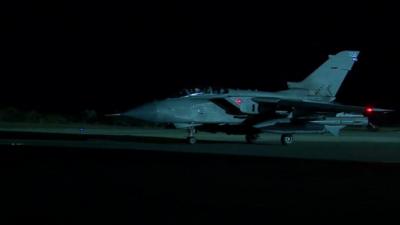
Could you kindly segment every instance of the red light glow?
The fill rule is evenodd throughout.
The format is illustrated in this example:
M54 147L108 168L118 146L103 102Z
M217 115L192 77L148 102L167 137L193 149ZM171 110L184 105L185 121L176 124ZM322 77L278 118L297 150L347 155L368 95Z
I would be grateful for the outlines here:
M242 103L242 99L240 98L236 98L235 101L236 104L239 105Z
M368 113L372 113L373 112L373 108L371 107L366 107L365 111Z

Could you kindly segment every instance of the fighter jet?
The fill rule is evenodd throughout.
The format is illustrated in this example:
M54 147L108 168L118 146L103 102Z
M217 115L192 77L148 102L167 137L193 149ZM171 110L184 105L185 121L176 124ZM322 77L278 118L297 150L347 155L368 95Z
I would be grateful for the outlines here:
M372 125L369 121L369 116L375 113L385 113L393 110L367 107L344 105L335 102L335 97L343 81L357 60L360 51L341 51L335 55L331 55L323 64L301 82L287 82L288 89L276 92L253 91L247 90L215 90L211 89L187 91L180 96L150 103L144 105L121 114L120 115L157 123L173 124L177 128L188 129L187 142L191 144L196 144L196 130L212 132L224 132L228 134L244 134L246 143L252 143L256 141L260 133L276 133L281 134L281 143L286 146L294 143L294 134L323 133L327 132L337 136L345 126L365 126Z

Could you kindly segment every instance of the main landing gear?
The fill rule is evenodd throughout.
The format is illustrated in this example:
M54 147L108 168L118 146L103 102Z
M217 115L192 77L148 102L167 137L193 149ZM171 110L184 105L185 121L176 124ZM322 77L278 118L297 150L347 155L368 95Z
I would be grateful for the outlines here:
M197 143L197 139L194 136L196 132L196 130L194 127L190 127L189 129L188 127L188 135L186 139L186 142L189 144L193 144ZM295 140L293 136L293 134L282 134L281 137L281 141L282 145L289 145L294 144ZM259 134L249 133L245 135L245 139L247 143L255 143L255 141L259 138Z
M195 132L196 134L196 129L194 127L190 127L189 129L188 127L188 137L186 139L187 143L190 144L194 144L198 141L197 140L194 136Z
M250 144L255 143L256 139L257 140L259 136L258 134L246 134L245 138L246 142Z
M379 130L379 128L373 124L372 123L368 123L367 128L368 132L369 131L375 132Z
M293 144L295 140L294 139L293 135L291 134L282 134L281 137L281 141L282 145L289 145Z
M294 144L295 140L293 135L291 134L282 134L281 137L281 141L282 145L289 145ZM247 143L251 144L255 143L259 136L258 134L246 134L245 139Z

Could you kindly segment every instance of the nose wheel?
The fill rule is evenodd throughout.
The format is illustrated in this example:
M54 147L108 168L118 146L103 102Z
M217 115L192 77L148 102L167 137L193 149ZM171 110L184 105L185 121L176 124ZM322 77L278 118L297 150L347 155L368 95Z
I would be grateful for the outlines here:
M198 141L197 140L194 136L195 132L196 134L196 129L192 127L188 129L188 137L186 138L186 142L189 144L194 144Z
M198 140L194 137L187 137L186 140L187 143L190 144L195 144L197 141Z
M295 140L294 139L293 135L291 134L283 134L281 137L281 141L282 145L289 145L293 144Z

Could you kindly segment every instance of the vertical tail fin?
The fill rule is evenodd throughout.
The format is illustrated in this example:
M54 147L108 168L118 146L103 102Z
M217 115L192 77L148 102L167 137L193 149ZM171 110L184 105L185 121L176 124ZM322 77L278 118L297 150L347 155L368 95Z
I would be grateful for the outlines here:
M328 97L335 97L343 81L357 59L359 51L342 51L334 55L329 55L329 59L318 68L305 79L300 82L288 82L289 89L303 89L308 90L311 95L314 95Z

